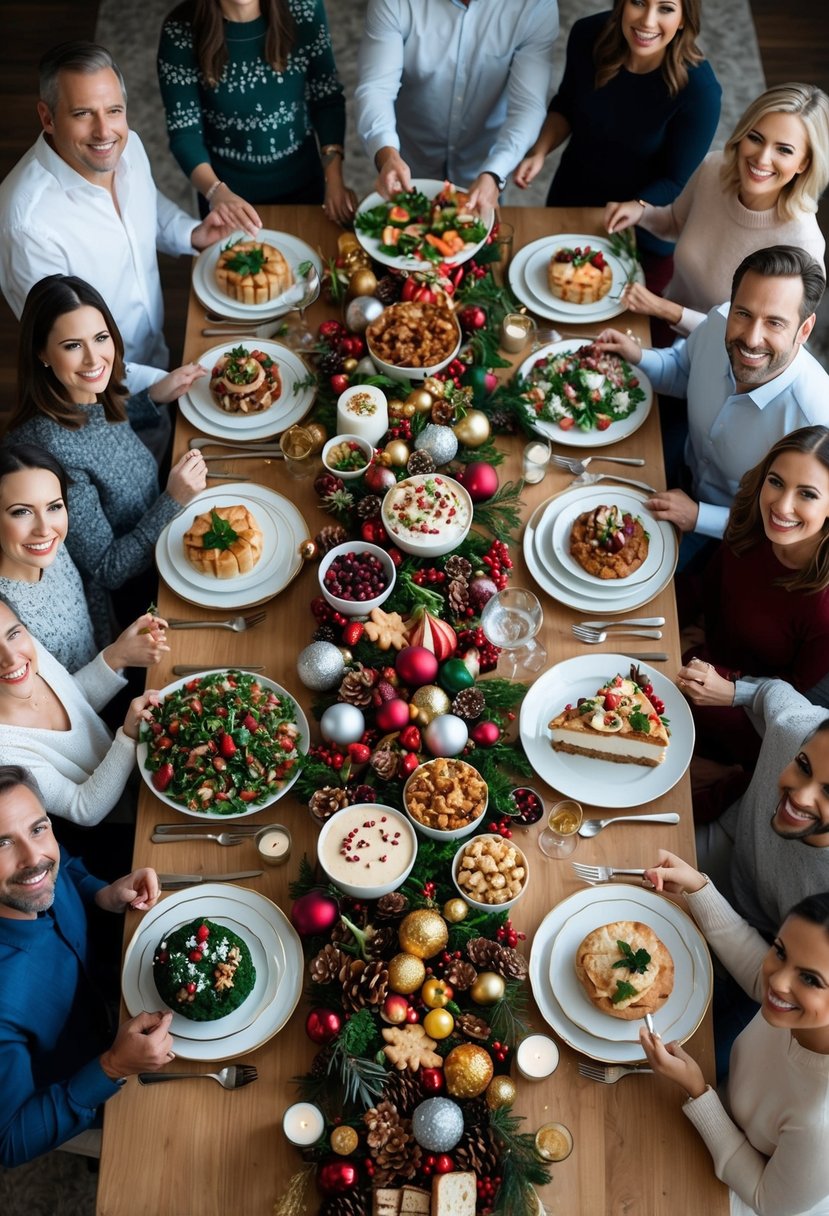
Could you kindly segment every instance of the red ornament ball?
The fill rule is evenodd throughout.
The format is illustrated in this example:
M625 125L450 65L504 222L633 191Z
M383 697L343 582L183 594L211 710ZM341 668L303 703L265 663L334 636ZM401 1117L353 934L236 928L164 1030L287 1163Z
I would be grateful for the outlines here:
M411 722L408 703L396 696L393 700L386 701L377 708L375 716L376 726L384 732L400 731Z
M395 665L396 672L403 681L410 686L417 688L434 682L438 672L438 661L434 653L423 646L408 646L399 651Z
M326 1196L335 1196L349 1193L355 1189L359 1180L359 1171L355 1164L346 1160L337 1159L324 1162L317 1175L317 1183L320 1190Z
M305 1028L308 1036L315 1044L323 1046L334 1040L342 1029L342 1017L334 1010L323 1008L312 1009L308 1015Z
M445 1174L453 1172L455 1168L453 1159L447 1154L440 1154L435 1157L434 1166L435 1172L439 1174Z
M442 1068L425 1068L420 1070L421 1084L424 1092L431 1095L439 1094L444 1089L444 1074Z
M500 729L496 723L491 721L484 721L477 724L471 731L471 735L474 742L480 746L487 747L493 746L497 743L500 736Z
M490 498L497 492L499 484L497 472L493 466L487 462L470 462L458 476L458 480L464 485L473 502L481 502Z
M368 489L375 493L382 494L395 485L397 480L395 473L390 467L375 463L371 463L364 476L364 480Z
M325 933L331 928L339 916L339 906L336 900L321 891L310 891L296 900L291 909L290 918L296 930L302 937Z
M391 993L386 998L382 1006L381 1015L384 1021L394 1025L399 1025L407 1021L408 1002L405 996L393 993Z
M406 777L410 776L419 765L420 762L418 756L413 752L409 752L400 758L399 769L400 775Z

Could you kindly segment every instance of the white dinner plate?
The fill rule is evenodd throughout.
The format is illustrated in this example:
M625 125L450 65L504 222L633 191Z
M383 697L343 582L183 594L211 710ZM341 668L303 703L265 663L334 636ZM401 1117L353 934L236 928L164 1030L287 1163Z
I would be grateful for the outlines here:
M245 589L263 582L275 565L278 557L279 541L275 519L269 511L263 511L260 502L244 495L217 489L213 491L209 508L201 501L194 507L192 502L173 519L165 530L168 555L176 564L183 578L194 587L211 591L216 589L217 585L224 588ZM204 574L197 570L187 558L184 552L184 537L192 525L195 518L209 509L238 506L247 508L262 531L262 555L251 571L227 580L221 580Z
M546 560L549 552L566 571L587 588L618 591L644 582L660 572L665 553L664 539L658 523L643 507L641 500L624 491L606 485L595 487L595 502L579 500L567 503L555 514L551 528L545 530L543 517L536 534L536 550L542 560ZM623 512L639 518L649 538L648 554L641 566L622 580L604 580L587 572L570 554L570 537L573 525L581 515L605 504L616 506Z
M522 703L520 714L520 737L533 771L562 795L599 808L618 808L639 807L667 793L682 778L690 763L695 739L694 722L687 702L672 681L643 662L640 667L650 678L656 696L664 702L671 734L664 761L655 767L615 762L553 751L548 723L562 712L567 704L576 704L580 697L592 698L602 685L617 674L627 677L632 661L620 654L591 653L578 656L557 664L545 671L530 687Z
M202 377L178 400L181 413L197 428L211 437L254 442L279 434L301 420L312 405L316 390L309 382L309 369L299 356L281 343L240 336L208 350L199 358L210 374L219 357L239 345L263 351L278 364L282 382L282 395L269 410L250 415L237 415L228 413L215 404L209 385L210 376Z
M581 448L596 448L610 445L628 437L634 433L644 424L651 410L654 396L652 386L646 375L634 367L634 371L645 397L626 418L613 422L603 431L598 430L584 431L575 426L568 430L563 430L557 423L545 420L535 420L532 428L539 434L560 445ZM587 334L584 339L568 339L548 344L535 351L523 361L517 370L517 375L527 377L537 361L549 355L577 350L591 341Z
M618 887L587 887L565 899L548 913L533 938L529 966L531 988L542 1016L565 1043L589 1058L608 1063L640 1063L646 1058L639 1043L620 1042L598 1037L574 1024L563 1011L550 982L550 969L553 947L557 934L568 919L584 907L595 906L597 914L596 925L619 919L644 920L643 908L652 909L674 925L691 954L694 964L694 984L691 997L682 1015L670 1033L682 1043L690 1038L700 1024L710 1001L713 980L710 956L701 932L687 914L669 899L646 890L636 890L629 905L630 914L623 917L604 915L601 905L622 903L624 897ZM659 1028L659 1013L655 1019Z
M271 972L284 960L284 970L270 1002L263 1002L257 1015L249 1025L229 1034L225 1033L222 1019L210 1024L216 1031L212 1038L198 1039L181 1037L173 1033L173 1049L180 1058L206 1061L227 1060L257 1049L282 1029L296 1008L302 992L304 961L300 939L285 915L274 903L257 892L233 884L215 883L171 893L143 917L126 951L122 973L123 997L130 1013L133 1017L145 1008L141 994L142 972L152 965L152 952L146 952L147 942L157 943L170 926L200 917L222 922L225 915L244 925L249 917L256 926L266 921L267 931L261 930L270 944L263 967L266 990L272 988Z
M297 763L289 780L282 787L262 801L249 804L249 811L231 815L192 810L155 788L152 783L152 773L144 767L149 748L145 741L140 741L137 746L136 757L139 770L144 781L154 797L165 803L173 809L195 818L215 822L231 822L246 817L274 804L288 791L298 778L301 768ZM289 691L266 676L256 673L255 678L263 687L290 698L295 707L295 720L298 730L298 749L305 753L310 745L310 732L306 716L296 699ZM232 667L219 668L207 668L202 672L193 673L172 682L158 692L162 701L167 695L177 691L190 682L213 672L232 670Z
M373 259L381 264L399 269L414 270L428 270L432 264L420 258L389 255L380 249L380 239L361 232L355 225L354 234L361 245ZM487 226L486 236L478 242L469 245L457 254L441 259L447 265L459 265L470 259L483 246L492 228L495 214L491 211L481 216ZM444 188L446 182L436 179L418 179L412 179L412 188L421 192L430 199L436 197ZM357 209L357 215L387 201L376 191L366 196L360 203Z
M199 254L194 264L192 278L193 288L199 300L204 306L225 317L233 319L258 319L270 316L279 311L285 294L259 304L246 304L232 299L219 290L215 277L215 270L220 254L230 241L247 240L251 239L248 234L236 232L227 240L220 240ZM274 246L283 254L296 276L297 268L303 262L310 261L322 276L322 259L306 242L297 237L287 233L261 229L255 239Z
M553 234L533 241L514 254L509 266L508 275L509 284L515 296L535 314L551 321L561 323L591 324L610 320L626 311L626 307L621 300L613 300L606 297L595 306L595 310L585 316L585 305L573 305L556 299L555 306L542 302L529 287L526 273L529 262L541 250L546 250L548 259L558 247L590 244L594 249L603 244L609 249L605 238L583 234ZM640 266L636 268L636 281L644 284L644 275ZM612 294L619 294L614 290Z
M686 1011L695 987L695 970L693 956L675 925L659 911L637 899L637 889L631 888L629 894L617 885L618 899L598 904L592 901L569 917L561 927L553 943L549 973L551 985L561 1009L573 1024L598 1038L619 1042L638 1042L639 1029L643 1022L639 1019L627 1021L602 1012L589 999L575 971L576 952L583 939L595 929L615 921L635 921L648 925L668 949L674 964L675 974L671 995L654 1017L658 1031L666 1041L676 1037L675 1029Z
M612 253L608 242L598 237L576 239L566 236L553 238L546 246L535 250L528 259L524 269L524 279L529 292L545 307L567 313L587 322L606 312L609 303L620 303L612 298L621 294L627 279L626 269L620 259ZM587 244L595 252L602 252L612 275L612 282L608 291L602 299L596 302L580 304L562 301L549 290L547 271L552 253L563 246L572 248L578 246L584 248Z

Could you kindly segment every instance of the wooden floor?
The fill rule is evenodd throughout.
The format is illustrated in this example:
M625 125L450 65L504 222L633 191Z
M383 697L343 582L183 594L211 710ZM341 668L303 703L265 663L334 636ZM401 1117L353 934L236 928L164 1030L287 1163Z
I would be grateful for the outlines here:
M35 110L37 96L36 64L43 51L63 40L94 37L98 0L3 0L5 38L0 48L0 105L4 120L0 129L0 177L4 176L31 144L40 129ZM813 0L751 0L765 74L769 85L794 80L813 81L829 93L829 10ZM188 286L188 266L180 260L162 257L162 279L164 284L167 321L166 333L174 360L181 353ZM10 408L15 394L17 325L8 307L0 299L0 412ZM829 234L829 195L820 209L821 229ZM820 319L829 326L829 300ZM730 0L718 0L727 7Z

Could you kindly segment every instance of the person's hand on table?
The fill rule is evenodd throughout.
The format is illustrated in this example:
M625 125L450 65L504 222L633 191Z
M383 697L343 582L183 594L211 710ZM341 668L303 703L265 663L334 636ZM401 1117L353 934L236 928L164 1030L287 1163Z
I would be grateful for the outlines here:
M675 1041L664 1044L659 1034L653 1035L645 1027L641 1027L639 1034L640 1042L652 1069L659 1075L665 1077L681 1087L690 1098L698 1098L704 1093L707 1087L701 1068L693 1058Z
M147 390L151 400L157 404L165 404L176 400L191 387L194 382L208 374L208 370L199 363L191 362L173 370L153 383Z
M610 201L606 205L603 218L604 227L609 234L618 233L638 223L642 218L645 208L640 200L628 200L623 202Z
M173 1011L169 1010L163 1013L145 1011L121 1024L112 1047L103 1053L100 1058L101 1067L109 1078L119 1080L143 1071L157 1071L174 1058L173 1041L169 1031Z
M676 684L688 699L695 705L708 706L729 707L733 705L736 688L734 682L720 675L712 664L694 657L688 664L680 668L676 678Z
M678 489L661 491L646 501L645 505L656 519L672 523L683 533L690 533L695 530L699 513L699 505L683 491Z
M165 490L172 498L183 506L187 505L194 496L206 488L207 466L199 449L193 448L184 453L177 463L171 469Z
M650 881L656 891L679 894L701 890L707 883L707 877L678 856L664 849L659 849L657 866L645 870L644 878Z
M605 328L595 338L593 343L599 351L608 351L618 355L630 363L636 365L641 361L642 349L639 343L631 336L613 328Z
M125 667L149 667L158 662L164 653L169 652L170 648L166 641L167 622L162 617L149 612L143 614L122 632L116 640L103 651L104 659L113 670L119 670Z
M513 173L513 180L519 188L526 189L542 170L546 154L539 152L529 154L523 158Z
M493 211L497 208L499 199L498 185L490 173L481 173L475 180L470 188L467 205L470 210L480 214Z
M263 226L261 218L253 205L231 190L223 181L218 185L210 200L210 213L227 228L231 231L240 229L254 239Z
M140 723L152 721L151 707L160 705L160 695L158 690L146 690L143 694L133 699L128 707L123 726L124 734L133 741L138 741Z
M144 911L148 910L156 904L160 894L159 880L155 870L144 866L119 879L98 891L95 898L96 904L105 911L122 914L127 908Z
M670 324L675 325L679 323L682 317L682 308L679 304L668 300L650 291L641 283L627 283L623 289L621 298L626 308L633 313L660 318Z
M378 170L375 188L384 198L388 199L399 192L411 190L411 171L396 149L388 146L379 150L375 159Z

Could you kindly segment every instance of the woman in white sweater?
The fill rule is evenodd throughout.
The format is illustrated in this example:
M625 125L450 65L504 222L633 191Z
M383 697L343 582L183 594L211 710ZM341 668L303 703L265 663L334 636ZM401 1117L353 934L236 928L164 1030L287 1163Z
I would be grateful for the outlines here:
M710 944L742 988L762 1006L735 1042L731 1054L726 1103L706 1083L699 1065L675 1042L666 1044L643 1028L639 1036L653 1070L678 1084L688 1095L683 1110L708 1146L717 1176L731 1188L731 1216L826 1216L829 1211L829 919L829 893L809 897L796 905L785 919L770 947L764 938L741 919L705 876L671 853L660 851L658 866L645 874L659 891L684 892L690 909Z
M653 207L643 199L608 203L603 220L610 233L637 224L662 239L676 241L673 276L663 299L637 283L626 289L625 302L632 311L661 319L682 335L691 332L711 309L730 298L732 274L744 257L758 249L779 244L799 246L822 263L826 244L815 217L818 201L829 180L829 99L817 86L791 83L771 88L754 101L743 114L721 152L710 152L672 204Z
M37 782L47 811L86 827L101 822L119 800L135 762L139 723L149 716L147 707L159 701L153 690L131 701L124 723L113 738L97 712L127 682L116 668L121 666L116 642L72 676L35 640L7 604L0 602L0 764L17 764L26 768ZM126 632L147 639L147 646L152 645L152 630L153 618L145 614Z

